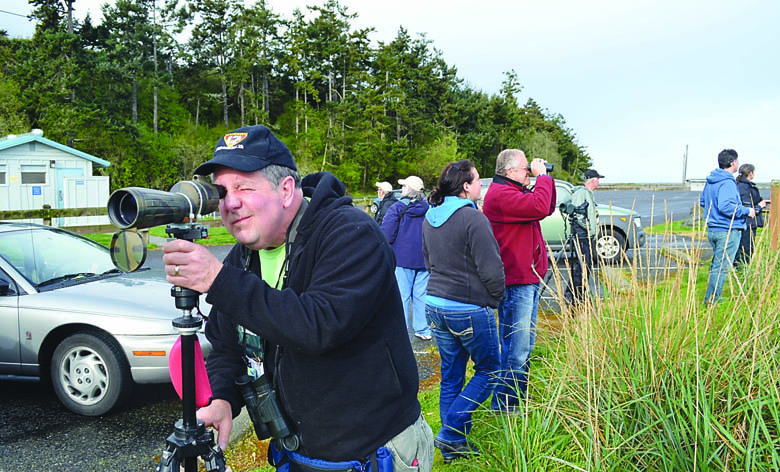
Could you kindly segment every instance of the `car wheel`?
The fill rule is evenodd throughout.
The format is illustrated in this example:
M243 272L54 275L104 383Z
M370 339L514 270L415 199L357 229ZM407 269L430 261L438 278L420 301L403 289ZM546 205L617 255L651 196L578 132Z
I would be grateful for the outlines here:
M126 399L132 387L132 379L129 367L120 348L107 335L95 332L75 334L63 340L56 348L52 357L51 370L51 377L54 390L62 403L73 412L87 416L98 416L106 413Z
M372 214L376 214L378 211L378 206L376 203L372 203L370 206L370 210Z
M601 263L608 264L613 264L620 261L625 247L625 238L622 234L610 227L601 227L596 243L596 252Z

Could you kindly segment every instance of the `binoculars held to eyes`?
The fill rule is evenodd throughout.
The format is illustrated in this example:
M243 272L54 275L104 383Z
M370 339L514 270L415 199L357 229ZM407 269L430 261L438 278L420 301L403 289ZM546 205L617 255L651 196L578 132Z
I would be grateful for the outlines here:
M545 166L547 174L548 173L552 173L554 170L554 165L551 163L545 162ZM526 168L527 171L531 171L531 165L529 164Z

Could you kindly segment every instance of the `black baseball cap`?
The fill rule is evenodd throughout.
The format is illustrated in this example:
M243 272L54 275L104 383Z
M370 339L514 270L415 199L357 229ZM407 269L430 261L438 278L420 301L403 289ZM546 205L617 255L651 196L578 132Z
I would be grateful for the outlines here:
M267 128L261 125L238 128L219 139L215 147L213 158L197 167L194 173L198 175L205 175L212 174L218 165L224 166L244 172L253 172L272 164L287 167L297 171L297 168L288 147Z
M599 174L599 172L594 169L589 169L584 172L583 176L585 180L587 180L593 178L605 178L605 176Z

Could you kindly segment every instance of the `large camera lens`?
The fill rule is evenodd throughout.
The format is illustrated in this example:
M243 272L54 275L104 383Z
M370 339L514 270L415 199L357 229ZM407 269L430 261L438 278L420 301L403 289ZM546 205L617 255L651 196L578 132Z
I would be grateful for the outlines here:
M174 185L169 192L137 187L129 187L117 190L109 198L107 208L109 218L114 225L122 229L134 228L139 229L168 224L181 223L190 217L196 218L200 215L208 214L217 211L220 197L224 195L224 189L212 184L198 181L183 181Z
M119 191L118 202L115 207L111 205L108 209L110 213L109 216L111 220L119 223L118 226L128 226L134 222L138 216L137 211L137 204L135 198L132 194L123 191Z

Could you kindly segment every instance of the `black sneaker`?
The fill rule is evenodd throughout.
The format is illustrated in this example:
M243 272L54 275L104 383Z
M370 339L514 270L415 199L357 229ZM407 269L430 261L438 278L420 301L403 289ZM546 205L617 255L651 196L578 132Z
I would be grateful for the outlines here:
M469 442L452 443L436 439L434 441L434 446L440 450L445 464L449 464L455 459L478 455L480 452L476 446Z

